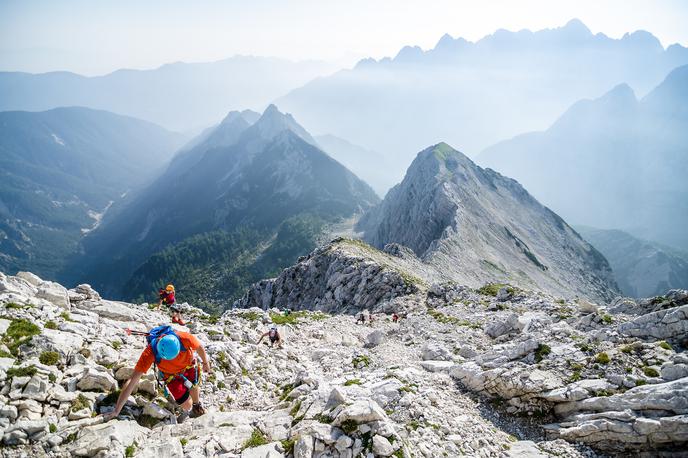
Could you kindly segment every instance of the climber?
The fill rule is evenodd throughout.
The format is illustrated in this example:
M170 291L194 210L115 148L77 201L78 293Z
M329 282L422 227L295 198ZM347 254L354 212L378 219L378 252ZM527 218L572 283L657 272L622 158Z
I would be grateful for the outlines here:
M209 374L211 365L204 348L198 339L189 333L176 331L169 325L163 325L150 330L146 337L148 344L142 353L134 369L133 375L124 386L119 396L113 411L104 415L104 420L108 421L117 417L141 378L151 366L155 365L156 377L159 385L163 386L165 393L173 398L182 409L182 413L176 420L180 423L190 416L197 417L206 413L200 399L199 385L201 381L201 369L195 356L196 352L202 361L202 370Z
M393 313L392 317L392 321L393 323L397 323L399 319L399 315L395 312L396 313Z
M282 347L282 340L277 328L274 324L270 326L269 331L262 334L257 344L258 346L266 335L270 341L270 346L273 347L276 343L279 349Z
M176 304L175 299L175 289L172 284L168 284L165 289L159 289L159 303L157 309L159 311L162 304L167 305L172 313L172 322L184 326L186 323L182 320L181 315L181 311L180 307Z
M357 315L356 324L362 323L360 324L365 324L365 315L363 311Z

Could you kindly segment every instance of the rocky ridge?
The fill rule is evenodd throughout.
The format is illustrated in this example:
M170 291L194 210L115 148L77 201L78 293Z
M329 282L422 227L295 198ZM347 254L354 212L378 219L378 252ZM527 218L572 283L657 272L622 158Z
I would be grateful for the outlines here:
M188 328L204 342L214 369L201 386L208 414L177 425L171 418L172 406L158 394L152 374L147 375L119 418L104 424L97 414L111 410L118 386L129 376L145 341L124 332L126 328L142 330L168 320L147 306L104 300L86 284L70 290L27 273L0 277L0 352L0 431L3 456L138 456L319 457L554 456L571 457L640 454L678 456L688 440L688 361L685 338L688 328L688 291L675 290L661 297L640 301L620 299L607 306L565 300L504 285L487 285L477 290L451 283L430 284L431 272L412 271L416 261L399 247L389 247L385 254L356 241L338 240L314 252L275 279L257 283L237 305L259 303L263 308L234 308L218 319L187 305ZM271 321L279 325L286 343L280 350L254 344L258 336ZM354 325L355 316L322 312L359 311L354 301L361 301L376 320L366 326ZM394 311L403 316L399 323L392 323L386 313ZM287 318L274 307L296 309Z
M556 214L533 198L519 183L492 170L479 167L463 154L445 143L439 143L420 152L409 168L402 182L389 191L382 203L370 210L359 222L358 229L364 232L363 239L379 249L390 243L397 243L407 247L439 274L434 279L452 280L461 284L477 287L488 281L507 282L529 289L537 289L571 298L578 296L606 302L619 293L607 260Z

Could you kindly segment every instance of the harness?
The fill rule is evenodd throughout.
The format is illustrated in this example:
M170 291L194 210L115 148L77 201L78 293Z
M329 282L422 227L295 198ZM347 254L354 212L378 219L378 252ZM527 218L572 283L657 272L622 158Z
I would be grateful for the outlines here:
M165 374L159 369L158 364L161 359L157 353L154 341L165 335L172 334L177 335L169 325L155 327L148 332L144 332L126 329L127 335L138 335L145 336L154 356L154 370L157 386L163 389L165 396L174 398L168 390L168 386L177 379L181 380L183 385L189 390L195 386L200 384L202 376L202 371L197 361L194 359L191 364L187 366L178 373L169 375ZM193 382L186 377L185 373L191 369L194 369ZM181 351L187 351L182 344Z

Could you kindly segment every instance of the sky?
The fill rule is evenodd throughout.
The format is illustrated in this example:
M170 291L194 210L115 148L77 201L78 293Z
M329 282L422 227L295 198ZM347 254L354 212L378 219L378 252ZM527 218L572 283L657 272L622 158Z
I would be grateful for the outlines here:
M209 0L183 1L179 0L117 1L91 0L0 0L0 70L39 72L63 70L89 75L105 74L120 68L154 68L169 62L199 62L220 60L237 54L280 57L292 60L323 60L347 68L362 58L393 56L405 45L417 45L425 49L432 48L444 33L474 41L499 29L518 30L525 28L536 30L561 26L573 18L581 19L594 33L601 32L614 38L639 29L650 31L666 46L677 42L688 47L688 0L587 0L567 1L545 0L418 0L253 0L249 1Z

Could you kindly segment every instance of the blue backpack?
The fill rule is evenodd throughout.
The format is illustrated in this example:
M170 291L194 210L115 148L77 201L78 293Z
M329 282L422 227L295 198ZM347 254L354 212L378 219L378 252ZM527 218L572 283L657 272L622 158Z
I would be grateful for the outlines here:
M187 351L183 345L181 340L174 330L170 325L162 325L153 328L149 331L146 337L147 341L151 348L155 359L155 364L158 365L162 359L157 350L155 343L160 337L171 334L176 336L180 342L180 352Z

